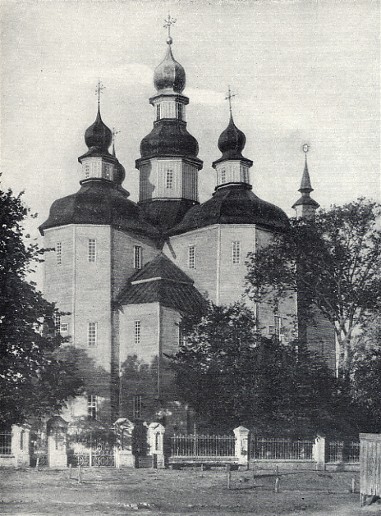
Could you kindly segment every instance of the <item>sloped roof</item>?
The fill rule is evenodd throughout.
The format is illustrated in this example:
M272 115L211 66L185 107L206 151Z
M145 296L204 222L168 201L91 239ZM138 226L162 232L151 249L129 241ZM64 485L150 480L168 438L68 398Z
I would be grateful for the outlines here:
M164 306L184 312L200 311L206 302L200 293L193 285L193 280L190 278L169 259L164 254L160 254L139 271L130 278L126 286L118 297L117 304L122 305L151 303L157 302Z

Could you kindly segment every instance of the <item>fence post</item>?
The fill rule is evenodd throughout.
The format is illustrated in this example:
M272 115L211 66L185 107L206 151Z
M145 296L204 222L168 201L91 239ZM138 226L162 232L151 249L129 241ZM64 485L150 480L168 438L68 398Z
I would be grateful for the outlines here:
M325 471L326 467L326 440L324 436L317 435L315 439L315 441L313 445L313 458L316 464L316 469L319 470Z
M67 467L67 447L66 440L68 423L64 419L59 416L54 416L47 422L48 440L48 464L50 468L58 469Z
M235 437L235 456L238 461L238 464L244 466L248 469L249 467L249 456L248 452L249 442L249 436L250 430L242 426L239 426L233 430Z
M165 468L164 440L165 427L159 423L154 423L149 424L147 434L147 438L149 449L149 455L155 456L154 463L157 469L161 469Z

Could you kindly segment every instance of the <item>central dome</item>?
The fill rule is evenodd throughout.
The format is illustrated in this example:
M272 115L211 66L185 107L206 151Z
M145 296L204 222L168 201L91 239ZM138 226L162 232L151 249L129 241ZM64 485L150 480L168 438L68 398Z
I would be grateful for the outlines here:
M177 93L182 93L185 87L186 81L186 76L184 68L174 59L171 48L171 44L168 42L168 49L165 58L156 68L154 74L154 85L157 91L167 90Z
M145 158L157 156L180 156L197 157L199 150L198 142L187 130L184 122L180 122L176 120L166 120L165 123L160 122L156 122L150 134L143 138L140 147L141 157Z

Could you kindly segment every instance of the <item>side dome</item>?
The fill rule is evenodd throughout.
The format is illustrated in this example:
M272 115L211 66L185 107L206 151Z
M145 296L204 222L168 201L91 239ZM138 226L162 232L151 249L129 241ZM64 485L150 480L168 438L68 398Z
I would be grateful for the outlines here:
M102 151L107 152L111 144L112 140L112 131L106 126L102 120L99 109L97 115L95 122L91 126L86 129L85 134L85 142L88 148L95 147Z
M142 139L140 147L141 158L147 158L157 156L180 156L197 157L199 150L198 142L186 129L185 123L174 120L166 120L165 123L155 122L153 129L147 136Z
M167 90L177 93L182 93L185 87L186 81L186 76L185 71L181 64L176 61L173 56L170 43L168 43L168 49L164 59L156 68L154 72L154 85L157 91Z
M238 185L230 185L229 188L221 188L216 191L211 199L200 205L195 206L186 213L182 221L169 232L170 235L178 234L204 227L217 224L255 224L276 231L284 231L288 229L289 225L289 221L287 216L280 208L257 197L251 190L251 185L236 184Z
M89 224L110 225L122 231L130 231L149 236L153 238L158 238L159 234L156 228L144 220L139 206L128 198L128 193L121 187L112 183L106 183L100 180L95 180L83 184L78 192L63 198L56 200L51 207L48 220L43 223L39 229L42 235L45 229L71 224Z
M218 141L218 147L222 154L222 159L242 159L242 152L245 146L246 142L246 138L244 133L235 126L233 119L231 115L229 123L227 127L221 134Z

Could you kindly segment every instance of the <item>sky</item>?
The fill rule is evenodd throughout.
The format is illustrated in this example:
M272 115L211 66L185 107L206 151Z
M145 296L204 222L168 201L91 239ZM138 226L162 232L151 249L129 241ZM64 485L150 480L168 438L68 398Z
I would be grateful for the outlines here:
M254 162L251 172L253 191L263 199L279 206L289 215L293 215L292 204L296 201L304 164L303 143L309 143L308 163L315 199L324 208L353 200L360 196L380 199L380 91L379 0L322 0L142 1L2 1L1 5L2 70L1 105L1 144L3 187L11 187L15 193L25 189L24 200L38 216L29 229L37 236L37 225L46 220L52 201L79 190L79 166L76 158L85 152L84 131L95 119L97 106L96 83L100 78L105 87L101 101L102 118L107 125L120 131L116 138L117 157L126 169L125 187L136 202L138 193L138 172L135 168L141 139L151 131L154 114L148 100L155 92L152 81L154 68L163 60L166 50L166 31L163 27L168 11L176 21L172 29L174 57L186 68L187 84L184 93L191 99L187 111L188 129L198 140L204 166L199 175L199 201L208 200L217 181L211 163L221 156L216 142L230 119L225 97L229 84L236 95L232 101L235 124L245 133L247 140L243 155Z

